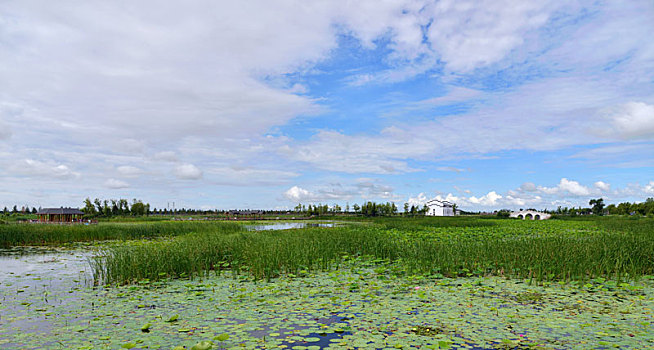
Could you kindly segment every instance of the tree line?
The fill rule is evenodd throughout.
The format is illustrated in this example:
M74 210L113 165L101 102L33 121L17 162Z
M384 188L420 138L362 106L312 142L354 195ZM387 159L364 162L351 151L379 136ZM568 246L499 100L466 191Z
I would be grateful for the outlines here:
M133 199L131 204L125 199L106 199L102 200L96 197L92 202L90 198L86 198L84 201L84 207L80 209L89 217L101 217L124 216L144 216L150 214L150 207L149 203L145 203L141 200Z
M636 203L624 202L617 204L605 205L603 198L592 199L588 202L590 207L584 208L580 207L576 208L563 207L559 206L556 210L549 212L554 214L571 216L582 215L631 215L650 216L654 215L654 198L649 197L644 202Z
M355 203L350 207L349 202L344 209L339 205L335 204L331 207L325 204L309 204L308 206L300 203L294 207L294 211L299 214L310 216L337 215L353 215L369 217L386 216L410 216L425 215L428 210L426 205L423 206L409 205L409 203L404 203L404 212L400 214L397 205L393 202L380 203L368 201L360 205Z

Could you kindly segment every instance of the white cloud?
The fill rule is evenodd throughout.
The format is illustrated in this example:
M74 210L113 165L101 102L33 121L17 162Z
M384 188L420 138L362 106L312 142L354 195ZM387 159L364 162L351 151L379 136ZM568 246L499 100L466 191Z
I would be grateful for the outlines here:
M410 197L406 200L410 207L411 206L415 206L421 208L422 208L427 201L432 199L427 197L424 193L420 193L415 197Z
M366 173L389 174L416 171L408 165L405 160L410 155L423 154L432 146L425 142L406 142L401 135L395 135L397 130L390 128L382 132L383 138L360 136L347 136L335 131L328 131L324 130L315 135L310 142L295 147L285 146L278 150L292 159L309 163L319 169L349 173Z
M144 172L143 170L137 167L126 165L122 166L120 166L116 168L117 172L121 175L127 177L137 177L143 174Z
M571 194L579 196L586 196L591 194L590 190L586 187L580 184L576 181L572 181L565 178L562 178L558 186L559 190L565 191Z
M525 182L520 186L520 190L528 192L533 192L537 190L537 186L533 183L529 182Z
M612 129L608 132L614 134L623 139L648 139L654 137L654 105L650 105L642 102L630 102L614 108L609 112L607 118Z
M602 181L598 181L594 183L594 186L598 189L603 192L608 192L610 189L610 184L606 183Z
M12 134L10 127L6 124L1 121L0 122L0 140L5 140L10 138Z
M312 193L305 189L301 188L297 186L293 186L284 193L284 197L291 201L296 202L304 202L309 201L309 202L313 201L316 195Z
M485 195L478 198L474 196L468 197L468 201L473 204L478 204L484 206L493 206L498 205L500 199L504 198L503 197L495 192L496 191L490 191Z
M46 162L30 159L24 159L10 166L10 171L15 174L34 177L47 177L61 179L70 179L77 178L81 175L79 173L71 170L67 165L61 164L57 164L53 162Z
M591 195L591 190L587 187L582 185L578 182L573 180L569 180L566 178L562 178L559 183L556 187L550 187L538 186L537 189L541 192L547 194L567 193L576 196L586 196Z
M390 186L377 183L374 179L365 178L357 179L355 186L358 190L358 194L364 199L380 199L395 200L399 198L394 194L394 189Z
M122 189L130 187L130 186L127 182L111 178L106 181L105 180L104 186L110 189Z
M551 9L543 2L521 1L523 2L490 0L482 1L443 0L432 4L425 10L432 14L434 19L427 32L427 36L431 44L440 55L450 70L464 72L500 61L513 49L522 44L527 32L543 25L547 22Z
M246 166L231 166L227 167L214 168L207 170L207 175L209 175L213 178L215 183L224 184L245 186L262 185L275 185L288 183L293 178L294 178L300 175L296 172L270 169L262 169Z
M446 172L450 172L461 173L465 171L465 169L458 168L454 167L447 166L443 167L437 167L436 170Z
M156 160L163 161L174 162L178 161L178 158L175 152L171 151L164 151L156 153L155 153L153 157Z
M174 175L179 179L188 180L197 180L202 178L203 174L199 168L192 164L182 164L175 167L174 171Z
M643 187L643 192L645 192L647 194L654 194L654 181L651 181Z

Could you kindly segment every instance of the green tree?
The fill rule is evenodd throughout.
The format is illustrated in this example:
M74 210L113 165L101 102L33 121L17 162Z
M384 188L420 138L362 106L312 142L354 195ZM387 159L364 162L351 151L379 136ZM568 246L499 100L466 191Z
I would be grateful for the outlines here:
M136 216L142 216L146 215L146 205L140 200L138 200L138 202L135 198L134 201L131 207L131 215Z
M600 199L592 199L589 201L589 205L591 205L593 214L598 215L602 215L603 213L604 203L602 198L598 198Z
M90 198L87 197L84 201L85 206L84 207L82 210L85 214L90 215L94 215L97 213L96 209L94 205L91 201Z

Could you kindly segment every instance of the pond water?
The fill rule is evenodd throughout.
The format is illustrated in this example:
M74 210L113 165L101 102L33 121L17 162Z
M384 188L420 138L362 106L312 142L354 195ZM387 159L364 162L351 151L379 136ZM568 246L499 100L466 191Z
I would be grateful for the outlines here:
M247 225L247 229L253 231L276 230L296 229L303 228L328 227L333 227L336 225L333 223L318 223L296 222L286 222L284 223L271 223L267 224Z

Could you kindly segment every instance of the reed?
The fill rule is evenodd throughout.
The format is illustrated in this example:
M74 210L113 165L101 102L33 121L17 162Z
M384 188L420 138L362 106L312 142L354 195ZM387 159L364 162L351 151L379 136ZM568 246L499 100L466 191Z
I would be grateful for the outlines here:
M258 232L245 232L237 225L179 236L166 241L142 242L113 245L104 249L93 264L98 283L126 284L141 280L200 276L228 269L237 274L244 274L259 279L269 279L282 275L297 274L301 271L334 270L347 260L354 258L391 262L403 273L452 276L502 275L539 280L582 280L599 277L621 280L654 274L654 220L637 221L622 219L592 221L552 221L532 222L513 220L488 220L491 224L456 226L423 224L410 230L398 228L398 224L392 222L388 225L381 221L373 225Z
M0 247L5 248L13 246L38 245L59 245L74 242L83 242L109 240L128 240L174 236L195 232L213 232L226 226L222 223L200 222L141 222L139 223L103 223L91 225L64 225L42 224L10 224L0 225Z

